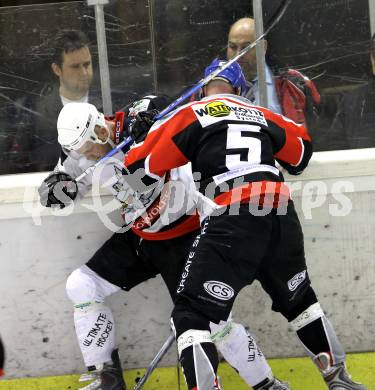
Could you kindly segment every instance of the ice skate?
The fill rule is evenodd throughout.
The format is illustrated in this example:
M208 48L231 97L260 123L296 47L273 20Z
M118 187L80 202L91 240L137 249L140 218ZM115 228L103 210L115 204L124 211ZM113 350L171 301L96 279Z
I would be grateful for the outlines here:
M347 371L343 362L339 364L332 367L332 371L328 374L324 375L324 379L328 386L328 390L367 390L367 387L360 383L354 382L351 378L350 374Z
M118 351L117 349L112 352L111 358L113 363L105 363L100 367L88 373L81 376L79 380L80 382L84 382L91 381L91 383L79 389L80 390L126 390L126 385L123 378L121 364L119 358Z
M360 383L354 382L351 378L350 374L348 373L344 363L340 363L335 365L330 365L330 355L326 353L322 353L317 355L315 359L316 364L320 370L327 385L329 390L367 390L367 387Z

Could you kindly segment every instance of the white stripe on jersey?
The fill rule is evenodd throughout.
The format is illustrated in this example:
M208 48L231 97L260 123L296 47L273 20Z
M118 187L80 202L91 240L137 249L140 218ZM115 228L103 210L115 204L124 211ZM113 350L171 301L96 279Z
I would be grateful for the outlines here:
M242 167L228 171L218 175L212 177L216 185L219 185L224 182L235 178L241 176L253 173L260 172L270 172L278 176L280 172L277 168L269 165L263 164L253 164L246 167Z

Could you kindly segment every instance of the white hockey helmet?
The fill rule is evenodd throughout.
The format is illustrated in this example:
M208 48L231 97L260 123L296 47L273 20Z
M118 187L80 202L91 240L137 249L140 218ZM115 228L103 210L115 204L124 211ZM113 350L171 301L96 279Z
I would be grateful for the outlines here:
M89 103L76 102L72 102L65 105L60 112L57 122L58 138L59 144L67 151L76 151L84 145L88 141L95 143L104 144L108 142L109 134L107 140L105 141L100 140L95 132L95 126L107 127L103 114L98 111L95 106Z

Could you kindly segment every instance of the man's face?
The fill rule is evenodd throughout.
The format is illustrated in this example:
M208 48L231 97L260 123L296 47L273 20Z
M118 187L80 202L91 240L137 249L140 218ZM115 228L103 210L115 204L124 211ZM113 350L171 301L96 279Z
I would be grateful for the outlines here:
M227 56L228 60L229 60L236 56L239 52L250 44L255 41L255 31L251 27L247 26L240 25L238 26L233 26L229 33L228 37ZM255 78L257 74L256 55L256 50L257 49L253 48L245 54L237 61L240 65L242 69L246 79L250 81Z
M87 141L76 151L79 155L83 155L86 159L96 161L103 157L111 148L110 144L108 143L103 144L97 143L91 141ZM101 141L105 142L108 137L108 130L102 127L96 126L95 128L95 132Z
M83 48L63 54L63 62L61 67L55 64L54 71L60 80L60 89L67 92L69 96L64 97L70 98L75 97L77 100L87 94L92 81L93 74L91 54L88 47L83 47Z
M79 154L84 156L88 160L96 161L103 157L109 150L110 148L108 144L99 144L88 141L87 141L85 145L84 144L84 149L78 152Z

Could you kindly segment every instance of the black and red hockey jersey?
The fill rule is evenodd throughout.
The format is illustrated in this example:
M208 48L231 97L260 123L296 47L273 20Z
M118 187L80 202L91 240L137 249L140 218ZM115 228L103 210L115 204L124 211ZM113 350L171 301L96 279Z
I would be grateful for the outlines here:
M272 193L289 199L289 192L281 174L275 163L276 159L290 174L300 174L307 165L312 153L311 139L305 127L296 123L291 120L264 108L252 105L247 99L233 95L213 95L200 101L187 104L154 124L144 142L131 149L125 158L125 164L131 173L143 167L146 174L143 182L149 182L163 176L169 169L183 165L191 160L193 172L200 177L199 191L218 205L227 205L239 201L244 202L268 193Z

